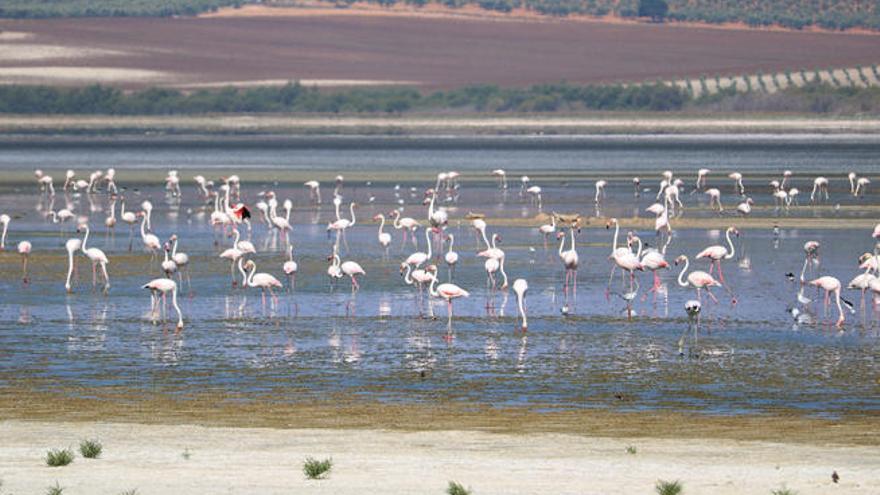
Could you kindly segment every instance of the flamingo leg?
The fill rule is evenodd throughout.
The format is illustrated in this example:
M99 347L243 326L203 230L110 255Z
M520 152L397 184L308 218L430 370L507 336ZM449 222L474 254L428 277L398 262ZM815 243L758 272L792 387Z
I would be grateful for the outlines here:
M706 286L706 291L709 296L712 300L714 302L717 304L718 302L717 298L711 292L709 288L707 287Z

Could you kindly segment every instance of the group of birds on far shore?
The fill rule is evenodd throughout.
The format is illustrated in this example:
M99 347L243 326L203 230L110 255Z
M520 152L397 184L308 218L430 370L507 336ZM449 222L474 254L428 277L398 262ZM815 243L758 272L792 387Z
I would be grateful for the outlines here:
M293 255L292 200L286 199L280 204L274 191L261 191L252 208L242 202L241 179L236 175L221 177L216 183L199 174L193 178L200 201L214 207L207 221L218 235L232 239L232 245L218 255L229 262L232 287L240 285L261 290L264 306L267 295L277 302L277 292L286 286L271 273L257 271L255 244L241 237L245 228L249 235L258 223L286 247L287 258L279 268L287 280L288 291L294 287L298 265ZM453 283L454 270L461 257L454 249L454 235L447 232L451 213L440 204L458 200L461 175L455 171L439 173L433 186L424 190L425 220L404 216L402 207L371 217L378 225L377 241L387 257L393 234L385 231L386 223L403 234L402 247L411 241L416 249L398 264L404 283L417 287L419 298L425 288L430 296L447 302L447 323L451 331L454 300L470 296L469 291ZM183 329L184 321L178 301L178 284L190 283L188 255L178 249L180 238L176 233L163 242L152 230L152 202L143 200L137 212L126 209L125 189L116 184L116 170L91 172L88 180L78 179L74 170L67 171L61 190L66 195L107 195L110 207L103 226L112 231L120 220L129 226L129 251L139 226L142 247L160 267L164 276L148 281L142 287L150 292L152 321L157 324L169 292L177 317L177 329ZM620 224L616 218L607 219L606 228L614 228L610 256L612 264L606 295L610 293L615 270L620 269L629 279L628 286L622 277L621 297L631 303L639 289L635 272L650 270L654 279L649 293L662 289L659 271L670 268L666 255L673 238L671 221L684 207L681 197L685 182L670 171L661 173L655 202L645 210L654 215L658 248L648 247L631 231L624 242L620 242ZM734 305L736 298L725 282L722 262L735 256L736 248L732 238L740 235L732 225L725 230L726 245L711 245L693 257L709 261L709 271L690 270L690 258L684 254L674 257L674 264L683 266L677 278L678 286L695 289L696 299L686 301L684 308L691 324L699 325L704 290L713 303L719 302L711 288L726 288ZM92 285L97 288L100 277L104 294L110 293L109 257L101 249L89 245L91 218L70 208L50 209L44 216L56 224L75 223L81 236L67 239L68 270L64 288L70 293L78 253L86 257L92 265ZM347 233L357 225L357 202L349 201L347 218L342 215L344 178L337 175L332 196L336 219L327 225L328 236L335 236L328 259L327 274L332 283L348 276L353 291L359 290L366 272L357 261L342 259ZM564 270L562 285L567 302L570 293L576 298L579 258L576 244L582 218L577 214L553 214L537 230L546 243L552 235L559 244L557 253ZM482 247L475 255L484 261L488 292L509 288L500 234L489 235L486 216L469 212L462 220L469 221ZM839 328L846 321L842 304L853 306L841 297L842 284L837 278L825 275L807 280L818 264L819 242L809 241L804 244L805 258L800 275L799 302L809 304L803 288L809 285L824 290L826 311L833 294L837 304ZM859 259L861 272L846 287L862 291L862 305L868 291L880 299L880 243L873 253L866 253ZM771 195L777 207L796 205L799 192L793 185L793 173L786 169L779 180L770 181ZM709 207L722 213L721 191L708 185L710 169L699 169L692 190L707 195ZM529 282L519 277L510 285L517 298L519 329L528 329L525 300ZM743 200L735 209L742 215L750 214L754 200L746 195L742 173L729 173L734 192ZM542 188L523 175L519 194L530 197L540 212L543 206ZM56 189L52 178L40 170L35 171L39 196L54 199ZM810 198L813 203L829 201L829 179L816 176ZM164 179L167 197L180 199L182 193L178 171L171 170ZM28 260L33 244L23 239L16 246L22 260L22 283L29 284ZM871 180L849 173L850 195L863 196ZM316 207L322 203L321 184L314 180L305 182L311 204ZM8 214L1 214L0 249L6 249L7 233L12 220ZM508 189L507 173L502 168L491 171L500 189ZM605 201L606 180L595 181L595 204ZM449 281L441 283L438 264L441 255L448 268ZM632 178L636 197L651 189L641 187L641 178ZM420 228L425 230L426 251L418 250ZM880 223L871 236L880 240ZM801 314L795 308L791 313L796 319ZM116 202L120 203L119 217L116 213Z

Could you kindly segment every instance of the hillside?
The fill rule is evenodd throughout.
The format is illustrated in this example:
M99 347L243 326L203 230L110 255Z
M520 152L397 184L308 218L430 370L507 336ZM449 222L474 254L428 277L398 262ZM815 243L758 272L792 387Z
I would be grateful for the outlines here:
M703 23L738 23L756 27L765 26L778 26L795 29L802 29L810 26L832 30L860 29L880 30L880 3L873 1L850 0L653 0L667 3L668 9L665 18L669 20ZM214 11L218 8L251 4L290 6L319 3L342 7L354 4L355 0L105 0L97 3L93 0L4 0L0 5L0 18L98 17L153 16L158 17L192 15ZM574 14L601 17L633 18L639 15L640 0L356 0L386 7L401 4L419 7L430 4L446 6L453 9L468 6L499 12L527 11L550 16L566 16Z

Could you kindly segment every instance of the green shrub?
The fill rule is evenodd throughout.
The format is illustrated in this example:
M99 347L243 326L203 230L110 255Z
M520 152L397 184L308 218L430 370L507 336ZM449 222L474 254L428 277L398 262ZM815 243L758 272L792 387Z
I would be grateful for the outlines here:
M670 482L662 480L658 480L655 485L655 490L658 495L677 495L681 494L683 490L683 486L681 482L677 480Z
M83 440L80 444L80 451L81 455L85 458L94 459L98 458L102 452L102 445L99 441L95 440Z
M310 457L304 461L303 468L304 473L308 479L323 479L328 474L332 467L332 459L329 458L321 460Z
M51 467L59 467L69 465L74 459L74 455L72 449L55 449L48 451L45 460L46 464Z
M449 483L446 491L447 495L470 495L471 493L470 488L466 488L461 484L457 482L453 481L449 481Z

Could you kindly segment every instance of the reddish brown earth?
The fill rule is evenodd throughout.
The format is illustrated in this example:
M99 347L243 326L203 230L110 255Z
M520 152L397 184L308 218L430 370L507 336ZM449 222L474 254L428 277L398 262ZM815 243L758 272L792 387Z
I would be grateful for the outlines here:
M639 24L512 19L433 17L414 15L366 15L353 11L337 11L326 15L313 12L300 15L210 17L175 19L136 18L0 21L0 30L33 33L29 38L0 40L0 82L36 82L80 84L91 76L122 87L238 82L257 84L291 79L328 80L411 81L427 88L446 88L475 83L518 85L560 81L579 82L636 81L716 74L737 75L756 72L880 64L880 36L725 29ZM36 45L88 49L80 56L26 58L8 54L19 45L23 53ZM107 68L157 71L156 79L143 72L128 77L126 72ZM93 68L80 79L70 77L76 71L62 68Z

